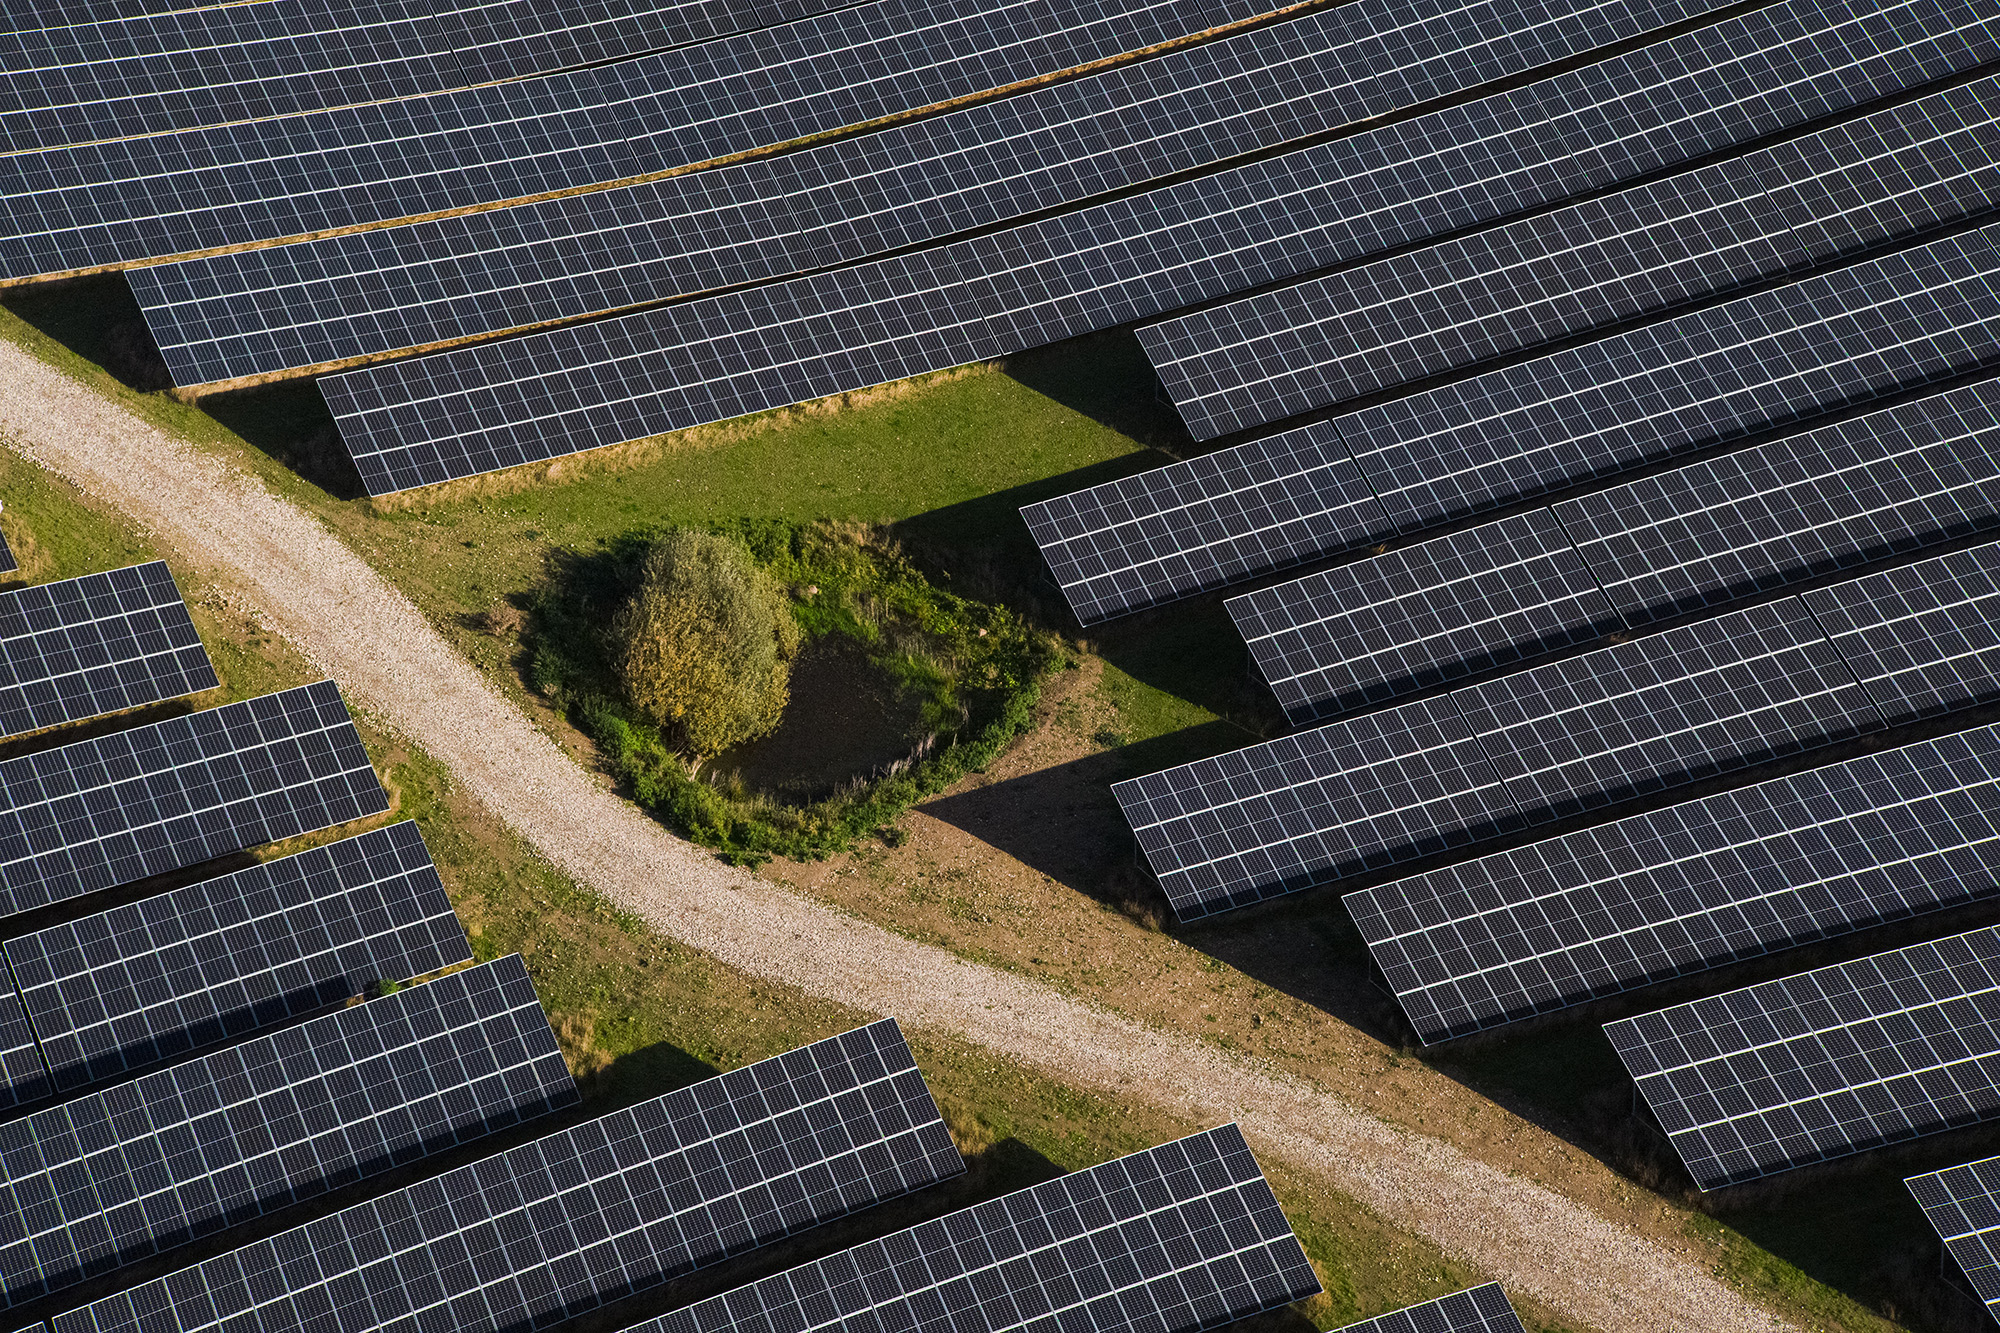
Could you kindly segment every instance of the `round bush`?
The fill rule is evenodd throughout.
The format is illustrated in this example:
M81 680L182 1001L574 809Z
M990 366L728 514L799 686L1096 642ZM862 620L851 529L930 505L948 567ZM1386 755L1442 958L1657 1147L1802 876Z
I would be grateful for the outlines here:
M647 553L637 590L612 625L616 665L631 704L676 737L695 756L706 757L775 729L788 699L789 666L798 649L801 635L782 587L752 561L744 546L716 534L683 529L663 535Z

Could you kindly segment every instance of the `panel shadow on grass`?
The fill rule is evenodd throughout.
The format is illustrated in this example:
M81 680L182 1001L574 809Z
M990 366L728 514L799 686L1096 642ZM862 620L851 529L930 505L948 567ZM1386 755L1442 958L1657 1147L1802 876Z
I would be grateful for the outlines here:
M1017 354L1004 361L1003 372L1021 384L1136 441L1180 453L1198 449L1176 410L1159 392L1159 382L1134 333L1128 328L1082 336Z

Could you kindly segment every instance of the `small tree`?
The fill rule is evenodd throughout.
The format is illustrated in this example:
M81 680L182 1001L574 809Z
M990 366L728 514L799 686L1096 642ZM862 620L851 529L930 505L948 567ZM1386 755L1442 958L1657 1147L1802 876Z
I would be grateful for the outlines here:
M799 647L800 633L783 589L733 540L705 532L677 528L655 542L643 565L639 587L611 626L616 665L631 704L671 733L698 759L769 733L777 725L788 698L789 666Z

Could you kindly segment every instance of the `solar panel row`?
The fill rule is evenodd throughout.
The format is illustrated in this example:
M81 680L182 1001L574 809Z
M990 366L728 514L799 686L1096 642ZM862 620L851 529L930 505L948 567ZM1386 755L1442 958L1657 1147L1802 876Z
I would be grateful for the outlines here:
M2000 931L1991 927L1798 975L1608 1024L1605 1031L1697 1184L1709 1189L2000 1116Z
M852 1333L889 1328L979 1329L987 1333L1032 1329L1074 1329L1102 1333L1195 1333L1319 1293L1321 1285L1236 1125L1228 1125L1078 1172L789 1270L633 1327L627 1333L753 1333L775 1329Z
M1524 1333L1523 1327L1498 1284L1487 1284L1345 1327L1337 1333Z
M1760 152L1437 246L1140 329L1137 336L1192 433L1200 440L1246 429L1803 270L1843 255L1993 211L2000 196L2000 81L1987 78Z
M543 1327L739 1252L960 1173L964 1166L892 1019L884 1020L514 1148L55 1317L55 1333L188 1333L254 1327L262 1333L332 1327L345 1332L415 1327L451 1333Z
M220 684L165 562L152 563L0 592L0 735L11 736L212 689Z
M0 157L0 269L20 277L274 239L574 189L707 161L944 102L1139 49L1263 12L1259 0L1151 0L1113 7L1100 0L1000 0L974 10L955 0L877 0L777 27L569 73L399 101L173 134Z
M11 914L387 810L387 799L335 686L325 681L0 762L0 915Z
M1857 16L1795 0L1496 97L1037 223L858 267L603 321L327 377L319 381L366 485L379 494L878 384L1145 317L1370 250L1508 214L1885 96L1995 59L1993 0L1917 0Z
M1830 632L1800 598L1787 598L1460 688L1456 691L1115 785L1113 792L1176 913L1188 920L1475 840L1506 829L1603 806L2000 693L2000 654L1979 618L2000 615L2000 544L1921 563L1885 585L1877 575L1831 590L1848 617Z
M513 955L173 1067L0 1126L0 1301L17 1305L253 1217L322 1195L335 1188L575 1103L576 1089L519 955Z
M1283 23L865 136L650 183L501 210L132 270L131 285L177 384L223 380L493 333L856 260L1068 204L1379 115L1685 17L1690 6L1610 0L1520 4L1515 0L1436 1L1413 12L1376 0L1358 0Z
M1305 442L1329 460L1347 453L1355 471L1308 470L1294 484L1293 525L1340 544L1285 552L1295 558L1326 554L1600 477L1965 372L2000 359L2000 226L1990 225L1223 451L1207 466L1212 477L1269 470L1266 453L1295 458ZM1193 490L1192 477L1170 476L1160 482L1115 482L1023 511L1080 619L1100 619L1193 592L1182 571L1210 569L1242 577L1265 569L1261 534L1192 523L1204 510L1194 505L1157 509L1137 530L1129 526L1130 497L1153 489ZM1359 478L1358 483L1325 485L1334 476Z
M1349 894L1344 899L1376 966L1421 1040L1431 1043L1731 962L1989 896L2000 888L2000 730L1986 726L1705 797Z
M1905 1183L1977 1296L1990 1311L2000 1315L2000 1158L1989 1158L1906 1179Z
M17 560L7 543L4 536L0 536L0 573L8 573L15 572L19 568Z
M406 821L6 941L1 948L47 1070L36 1079L67 1091L243 1036L367 992L377 981L402 981L471 960L471 953L416 824ZM12 1082L15 1100L34 1101L41 1092Z
M1322 719L1547 652L1590 643L1610 632L2000 524L2000 381L1989 380L1410 546L1229 600L1225 605L1263 675L1294 724Z
M816 0L779 3L714 0L598 4L585 13L526 0L432 6L400 0L358 0L333 6L306 0L267 0L255 5L227 5L0 32L0 148L20 151L308 112L348 104L406 97L621 58L803 17L830 7Z

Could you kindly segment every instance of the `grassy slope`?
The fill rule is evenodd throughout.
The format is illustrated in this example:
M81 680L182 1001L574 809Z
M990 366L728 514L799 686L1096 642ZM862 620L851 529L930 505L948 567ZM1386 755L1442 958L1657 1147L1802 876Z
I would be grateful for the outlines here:
M506 661L514 645L482 635L471 622L488 605L533 585L548 547L591 547L637 524L761 515L894 522L912 546L936 551L941 568L972 584L1032 597L1032 552L1015 512L1021 503L1162 462L1143 442L1172 439L1172 425L1151 400L1131 340L1090 339L1020 360L1008 374L978 370L881 395L844 411L779 413L729 430L697 432L668 450L623 450L559 465L555 475L460 485L390 506L330 495L291 466L338 486L309 442L324 423L316 394L288 385L205 410L125 390L84 360L105 321L75 316L88 302L29 297L9 300L53 338L2 314L0 329L166 426L230 456L327 519L503 686L520 695ZM613 1001L659 979L595 954L572 931L654 961L670 956L664 943L613 945L632 923L595 922L587 899L555 883L524 852L490 875L481 854L454 860L454 893L487 948L552 948L537 977L573 1044L610 1058L609 1081L650 1080L652 1064L703 1051L720 1059L782 1048L744 1046L747 1018L700 1002L703 986L677 981L639 1007ZM1248 686L1241 647L1212 601L1110 627L1091 644L1106 662L1099 693L1118 719L1107 743L1131 745L1146 769L1239 745L1273 721L1268 704ZM1840 1290L1862 1293L1880 1229L1812 1195L1806 1207L1780 1210L1790 1228L1690 1221L1724 1273L1809 1326L1860 1330L1887 1327ZM1364 1220L1343 1200L1312 1206L1296 1184L1286 1198L1339 1298L1315 1317L1323 1324L1452 1286L1420 1246ZM992 1133L1017 1137L1066 1167L1087 1159L1046 1146L1073 1129L1003 1109ZM1535 1043L1461 1074L1497 1091L1534 1086ZM461 811L439 823L438 838L450 840L478 813ZM1749 1239L1746 1230L1813 1268L1820 1281ZM987 1095L973 1078L962 1106L979 1107ZM1032 1101L1071 1095L1042 1083ZM1095 1156L1111 1156L1113 1140L1093 1137Z

